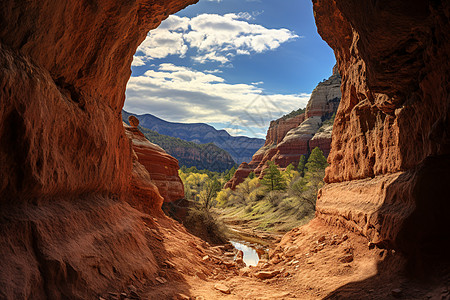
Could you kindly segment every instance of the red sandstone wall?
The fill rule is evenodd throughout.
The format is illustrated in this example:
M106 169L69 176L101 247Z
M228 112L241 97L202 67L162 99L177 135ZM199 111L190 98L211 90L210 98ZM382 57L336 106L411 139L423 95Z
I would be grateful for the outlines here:
M261 177L266 166L266 162L270 160L282 168L287 167L290 163L297 165L301 155L307 154L315 147L319 147L327 156L330 150L332 126L326 126L326 130L320 129L324 119L329 119L336 110L339 104L340 96L340 84L341 80L336 68L333 68L333 75L327 80L318 84L312 93L310 100L308 102L305 113L285 120L281 118L271 122L266 137L265 145L254 154L250 163L241 164L232 179L224 187L233 189L244 180L252 172Z
M449 1L381 1L371 2L351 0L314 0L314 9L319 32L334 50L342 79L342 99L334 123L331 152L328 159L330 164L325 179L329 184L322 190L317 203L317 216L326 220L331 224L342 226L364 233L374 242L387 246L398 247L411 257L418 257L420 252L433 251L439 253L440 243L436 237L440 233L445 236L441 241L449 242L448 237L449 223L442 217L450 211L445 182L450 180L449 165L450 143L450 97L449 92L450 68L449 23L450 7Z
M165 202L172 202L184 198L184 186L178 174L179 167L177 159L168 154L160 147L148 141L138 128L129 126L124 123L125 130L128 137L132 143L134 152L136 153L139 163L142 164L149 173L152 182L157 186L159 193L164 199Z
M5 221L0 224L0 257L2 264L0 275L0 298L14 299L75 298L85 299L96 298L108 289L119 289L132 280L144 281L155 277L161 258L154 255L162 249L149 228L159 227L148 216L132 208L125 201L159 217L162 199L144 167L134 158L130 142L125 136L120 113L125 99L125 90L133 54L150 29L156 28L161 21L169 15L196 1L44 1L7 1L0 2L0 218Z

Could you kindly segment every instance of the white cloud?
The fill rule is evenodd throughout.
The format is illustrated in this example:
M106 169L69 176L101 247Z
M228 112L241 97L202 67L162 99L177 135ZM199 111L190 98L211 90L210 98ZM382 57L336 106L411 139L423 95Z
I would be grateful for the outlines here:
M246 130L236 127L232 128L227 127L223 128L221 128L227 131L230 135L237 136L241 135L246 132Z
M223 64L227 63L236 55L247 55L277 49L281 44L300 37L288 29L268 29L263 26L249 23L254 17L255 13L240 12L222 15L212 14L202 14L192 18L180 17L172 15L156 29L151 31L138 49L137 54L139 58L134 65L139 65L152 59L164 58L170 55L178 55L183 58L191 48L196 52L193 56L194 61L201 63L209 61Z
M138 56L134 55L136 56L133 57L132 66L144 66L145 64L144 60L145 58L146 57Z
M198 71L173 64L166 63L161 65L155 70L149 70L140 76L130 78L126 92L127 98L124 109L136 113L151 113L170 121L189 122L221 123L227 124L226 128L245 128L258 134L264 132L270 121L280 117L284 114L301 107L305 107L309 98L309 94L284 94L264 95L263 89L257 86L258 83L250 84L229 84L221 77L216 74Z

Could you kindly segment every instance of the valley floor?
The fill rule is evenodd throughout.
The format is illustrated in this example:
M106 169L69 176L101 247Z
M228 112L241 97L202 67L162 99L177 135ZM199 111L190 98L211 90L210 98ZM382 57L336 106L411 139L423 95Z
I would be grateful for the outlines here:
M285 235L270 251L270 261L260 261L257 267L247 267L237 266L228 248L224 246L213 247L205 243L197 247L198 255L207 268L202 270L190 269L188 265L178 266L176 262L166 271L162 270L158 279L131 294L129 289L121 298L127 297L138 299L288 299L449 299L450 276L444 274L436 281L421 282L408 279L406 275L393 270L401 270L405 260L396 252L375 248L369 249L366 238L358 234L345 232L335 227L330 227L316 219L304 226L293 230ZM173 240L166 245L168 253L174 247L181 247ZM120 298L118 295L103 295L104 299Z

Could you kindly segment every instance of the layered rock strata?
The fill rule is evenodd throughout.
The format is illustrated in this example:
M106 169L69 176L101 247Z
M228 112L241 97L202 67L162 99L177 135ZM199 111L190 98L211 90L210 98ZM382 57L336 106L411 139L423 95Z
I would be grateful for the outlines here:
M284 117L271 122L266 137L265 145L254 154L251 162L241 164L233 177L224 187L233 189L245 179L251 172L255 172L256 175L261 176L267 161L272 161L283 169L291 163L297 165L301 155L307 155L314 147L318 147L323 151L325 155L328 155L331 145L331 136L332 124L324 124L324 120L329 120L337 110L341 96L340 91L340 87L341 79L336 67L333 70L333 75L328 79L318 84L312 93L304 113L298 115L287 119Z
M422 259L436 257L443 253L442 244L449 244L449 223L444 216L450 213L446 182L450 182L449 164L450 144L450 44L450 5L449 1L373 2L330 0L314 0L314 9L319 32L334 50L342 79L342 98L333 127L331 152L328 158L330 165L326 172L326 184L317 202L317 216L331 224L338 225L364 233L371 242L402 250L416 264Z
M124 123L125 133L132 143L133 149L137 156L137 160L142 164L149 173L152 182L157 186L159 193L164 199L165 202L172 202L184 198L184 189L183 184L178 174L179 167L178 162L175 158L168 154L159 146L148 141L143 134L137 127L139 121L133 123L137 126L129 126ZM132 123L130 119L130 125Z
M155 220L165 220L161 213L162 198L145 168L133 155L131 144L125 135L120 114L125 98L125 90L133 54L150 29L156 28L162 19L196 1L82 1L62 2L34 1L20 2L7 0L0 3L0 220L0 257L2 264L0 275L0 299L82 299L97 298L100 293L119 289L134 281L138 284L154 278L163 260L170 256L154 234L159 226ZM191 256L194 265L194 246L186 242L187 252L181 259ZM131 207L126 201L137 207L144 207L145 214ZM181 239L190 239L186 233L180 233ZM175 243L175 238L167 238Z

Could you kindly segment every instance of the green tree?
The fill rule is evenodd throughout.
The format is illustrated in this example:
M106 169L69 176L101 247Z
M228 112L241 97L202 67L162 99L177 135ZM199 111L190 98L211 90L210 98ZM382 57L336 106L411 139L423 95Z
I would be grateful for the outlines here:
M268 161L267 164L268 168L264 171L264 175L262 181L261 179L261 184L267 188L271 191L278 190L283 190L286 188L286 184L285 180L277 166L271 161Z
M312 151L305 166L308 172L316 172L324 170L328 165L327 160L324 156L322 151L317 147L312 150Z
M317 147L312 150L312 151L307 163L306 164L306 170L305 177L308 182L310 189L311 194L316 198L319 190L323 185L323 179L325 175L325 169L328 165L322 151Z
M211 180L208 180L205 182L203 190L200 193L200 198L202 202L204 207L207 209L211 208L213 200L221 189L221 185L217 178L215 178Z
M233 177L235 172L236 172L236 168L237 167L233 166L224 177L226 181L228 181Z
M255 174L256 173L252 172L248 175L248 178L253 179L255 178Z
M289 184L292 180L293 178L297 177L299 173L296 171L295 170L295 166L294 168L293 164L289 164L286 168L284 172L283 171L283 175L285 179L287 184Z
M297 169L298 169L298 171L301 177L303 177L305 175L305 171L306 159L305 155L301 155L300 158Z

